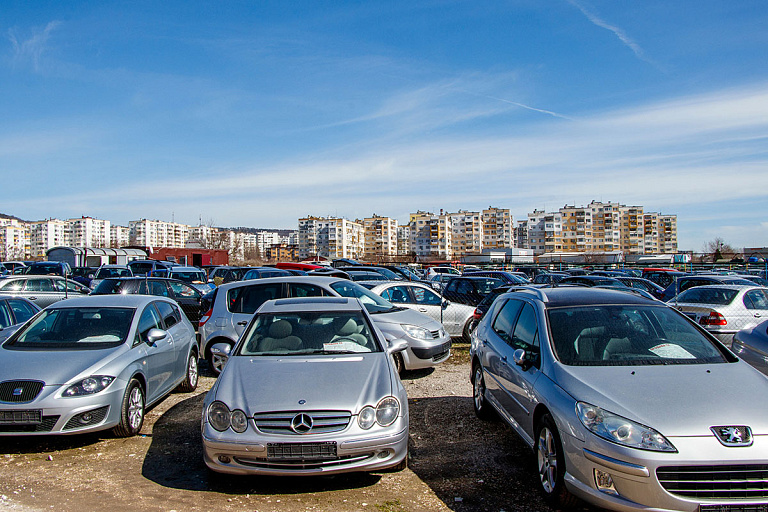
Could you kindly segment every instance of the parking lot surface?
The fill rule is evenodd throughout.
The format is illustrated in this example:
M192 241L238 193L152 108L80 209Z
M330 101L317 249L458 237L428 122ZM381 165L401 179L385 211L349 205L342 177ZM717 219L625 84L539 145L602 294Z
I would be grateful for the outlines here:
M117 439L108 433L81 436L5 438L0 449L0 509L27 512L49 510L110 511L306 511L317 510L394 512L451 510L458 511L550 511L537 494L533 458L529 449L500 421L481 422L473 414L466 347L459 346L450 360L432 370L409 372L402 377L410 398L410 464L406 471L307 478L236 477L211 474L203 464L199 422L204 395L215 381L206 370L195 393L175 393L149 412L139 437Z

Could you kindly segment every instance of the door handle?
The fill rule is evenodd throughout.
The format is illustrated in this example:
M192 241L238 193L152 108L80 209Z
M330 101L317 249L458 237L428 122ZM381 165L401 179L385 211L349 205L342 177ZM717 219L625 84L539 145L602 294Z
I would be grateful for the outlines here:
M241 322L237 322L237 325L243 326L247 325L248 322L246 321L239 321Z
M425 308L419 308L418 311L421 312L426 313L427 311L427 309Z
M32 301L37 300L37 297L28 297L28 300Z

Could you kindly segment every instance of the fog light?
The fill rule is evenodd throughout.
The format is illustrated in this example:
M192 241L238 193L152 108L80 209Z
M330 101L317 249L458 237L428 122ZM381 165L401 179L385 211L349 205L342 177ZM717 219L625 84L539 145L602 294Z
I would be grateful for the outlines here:
M381 459L385 459L390 456L390 452L386 450L378 453L378 457Z
M618 493L615 488L614 483L610 474L599 470L594 468L594 477L596 486L598 490L604 493L618 496Z
M79 418L80 423L85 425L91 422L93 418L93 416L91 412L87 412L82 414L81 414Z
M220 455L218 458L219 462L223 463L224 464L228 464L231 462L231 458L228 456L224 455Z

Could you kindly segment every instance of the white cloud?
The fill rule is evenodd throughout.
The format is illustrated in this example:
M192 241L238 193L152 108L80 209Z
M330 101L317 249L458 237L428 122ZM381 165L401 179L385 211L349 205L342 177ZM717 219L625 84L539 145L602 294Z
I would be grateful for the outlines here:
M14 63L30 63L37 72L40 68L40 59L43 53L47 48L48 41L52 32L61 24L59 21L51 21L42 29L35 29L30 37L25 39L21 37L16 29L8 29L7 36L11 43L14 51L14 55L13 59Z

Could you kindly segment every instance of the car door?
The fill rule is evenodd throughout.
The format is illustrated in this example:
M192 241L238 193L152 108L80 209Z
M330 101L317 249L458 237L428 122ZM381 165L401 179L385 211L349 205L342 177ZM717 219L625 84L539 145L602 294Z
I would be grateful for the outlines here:
M747 311L745 316L740 323L742 324L735 327L738 329L750 328L768 318L768 293L763 289L754 289L745 293L743 300L745 307Z
M534 391L535 384L540 375L540 350L538 322L535 309L530 303L525 303L517 319L512 336L512 348L516 350L521 349L525 351L526 357L522 364L515 362L509 366L510 372L506 375L505 388L510 397L511 413L519 425L521 425L528 435L533 438L533 424L531 415L537 402Z
M488 332L484 349L484 359L482 363L488 375L485 382L487 390L496 403L502 410L502 414L507 420L512 422L515 408L512 403L510 394L506 389L510 380L511 365L515 365L513 361L512 335L515 323L524 303L515 299L508 299L499 309L491 324L491 328Z
M65 295L63 290L58 290L55 285L53 279L47 278L31 278L26 281L22 296L38 305L39 307L44 308L64 298Z
M12 298L7 301L8 306L11 311L14 323L17 324L25 322L39 311L33 305L22 299L14 299Z
M172 297L180 306L191 323L196 327L202 314L201 305L202 294L195 288L185 283L177 281L169 281L168 284L172 292Z
M174 356L173 375L169 378L168 385L173 386L185 376L186 370L187 357L194 332L189 329L188 325L181 321L181 313L176 306L164 301L157 301L155 304L160 315L165 329L169 334L172 339L172 345Z
M150 343L147 335L152 328L163 329L163 324L159 313L154 304L150 303L145 307L140 316L134 341L134 346L140 345L144 358L143 365L145 369L145 375L147 382L147 403L151 403L164 394L170 385L169 381L174 372L176 360L172 336L168 335L163 339Z
M460 336L462 332L463 326L461 315L457 313L457 309L461 309L461 305L446 301L438 294L424 287L410 285L407 288L418 311L428 315L437 321L442 323L447 332L452 336ZM444 308L444 301L447 305Z

